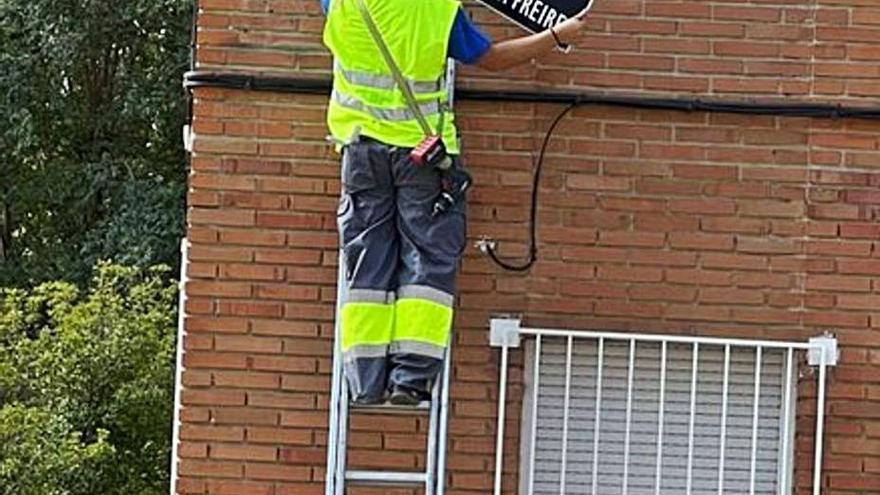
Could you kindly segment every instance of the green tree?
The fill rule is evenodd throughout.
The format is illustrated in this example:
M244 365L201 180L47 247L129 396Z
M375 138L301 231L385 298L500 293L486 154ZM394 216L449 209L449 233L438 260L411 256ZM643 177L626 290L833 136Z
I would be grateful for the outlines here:
M0 495L149 495L167 493L173 382L173 345L176 321L176 286L168 280L166 268L140 269L100 263L88 292L83 293L71 283L45 283L31 290L9 289L0 291Z
M97 259L147 266L157 263L176 264L178 240L183 235L186 170L180 130L186 119L186 102L181 86L181 75L187 66L191 16L191 3L184 0L6 0L0 1L0 132L0 286L33 286L42 281L63 279L84 283Z

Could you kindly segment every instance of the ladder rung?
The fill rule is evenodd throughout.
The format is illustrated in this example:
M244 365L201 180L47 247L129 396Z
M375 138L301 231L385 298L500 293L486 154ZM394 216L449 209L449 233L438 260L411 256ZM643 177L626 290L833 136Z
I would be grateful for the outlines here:
M390 486L404 486L421 485L425 484L427 477L426 472L401 472L353 470L346 472L346 480L356 483L373 485Z
M350 409L359 413L372 414L408 414L428 412L431 406L431 401L423 401L418 404L413 406L394 405L388 402L372 405L365 405L353 403L349 405Z

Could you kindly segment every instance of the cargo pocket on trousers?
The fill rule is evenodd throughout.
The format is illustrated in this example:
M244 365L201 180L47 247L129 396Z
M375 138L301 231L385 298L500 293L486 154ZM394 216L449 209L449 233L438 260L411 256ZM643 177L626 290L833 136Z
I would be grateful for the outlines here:
M366 144L355 144L346 147L344 152L342 161L341 180L343 187L343 193L351 195L355 195L360 192L374 188L376 185L376 181L370 154L370 146Z
M375 180L368 154L368 145L354 144L344 147L341 168L340 181L342 186L339 202L337 208L337 217L341 233L345 234L344 227L356 219L355 211L358 197L361 193L375 187ZM359 227L352 225L355 229Z
M364 252L364 247L360 237L364 230L368 228L370 223L370 209L363 204L364 200L362 196L376 187L376 183L372 165L369 155L369 144L356 143L345 148L343 155L341 171L341 179L342 189L337 210L337 220L345 263L346 279L352 281Z

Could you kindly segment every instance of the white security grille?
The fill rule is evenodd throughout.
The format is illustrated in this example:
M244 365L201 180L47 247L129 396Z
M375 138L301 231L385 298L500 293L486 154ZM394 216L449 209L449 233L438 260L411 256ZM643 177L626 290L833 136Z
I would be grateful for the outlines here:
M790 493L796 367L806 351L810 351L810 364L819 366L819 389L816 455L821 460L825 368L836 363L836 340L827 337L799 343L530 329L522 329L515 320L493 320L493 345L503 348L499 406L505 403L508 349L519 345L519 336L534 337L529 347L522 434L521 493L528 495L587 494L659 495L668 493L773 495ZM504 407L499 408L495 495L501 495ZM814 493L819 494L820 469L814 472Z
M632 391L629 395L629 341L604 342L598 446L595 467L593 453L596 446L596 416L599 340L573 340L565 486L565 493L591 493L595 472L597 493L622 493L624 469L629 470L627 492L634 495L662 493L687 493L688 459L692 453L691 494L717 493L717 479L722 437L725 441L725 489L738 493L750 493L752 434L756 433L755 494L778 494L782 448L783 387L785 368L785 350L763 351L760 375L757 433L752 428L754 413L756 350L737 348L731 352L725 437L721 436L721 407L723 403L724 347L706 345L698 355L698 371L694 399L693 453L689 450L693 368L693 348L684 344L666 345L666 377L662 377L663 343L637 344L633 368ZM532 487L527 493L557 495L561 481L561 447L564 413L567 342L563 337L542 339L536 415L524 414L524 439L535 426L534 463L533 481L530 459L524 459L523 486ZM525 411L531 411L534 394L535 345L531 345L529 362L531 366L524 404ZM626 452L627 405L630 409L630 444Z

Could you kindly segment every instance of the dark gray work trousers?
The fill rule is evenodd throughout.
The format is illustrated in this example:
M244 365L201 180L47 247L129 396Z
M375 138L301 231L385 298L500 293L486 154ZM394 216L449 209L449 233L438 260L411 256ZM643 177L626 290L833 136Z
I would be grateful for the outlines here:
M368 138L362 139L343 148L342 171L342 192L337 213L347 287L342 297L342 345L345 372L353 400L380 400L388 389L398 386L426 395L442 367L445 348L448 344L458 263L465 246L465 205L463 199L446 213L432 217L433 206L441 191L441 181L436 169L413 164L409 158L409 149L393 147Z

